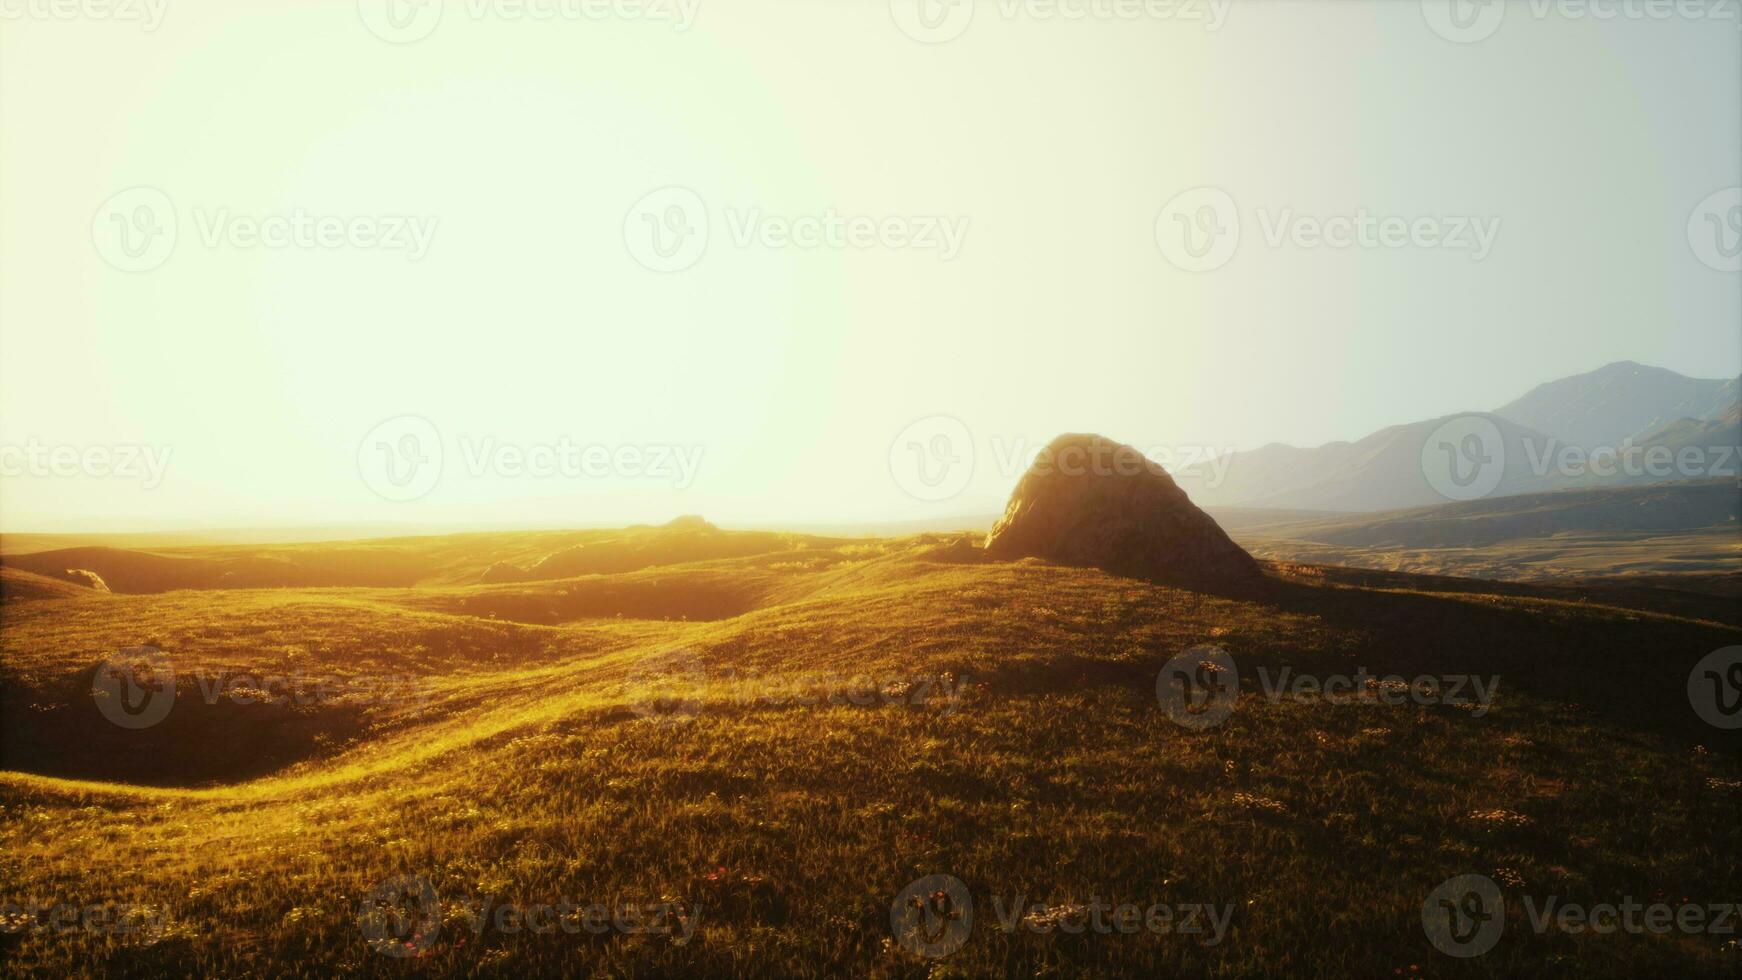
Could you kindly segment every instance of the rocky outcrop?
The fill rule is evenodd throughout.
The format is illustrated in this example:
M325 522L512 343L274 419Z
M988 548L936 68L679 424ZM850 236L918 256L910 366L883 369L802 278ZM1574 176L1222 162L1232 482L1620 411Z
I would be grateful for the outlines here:
M1043 449L1016 487L1005 512L986 539L986 554L993 558L1037 557L1068 565L1099 568L1109 572L1207 592L1250 595L1262 587L1263 575L1254 559L1231 540L1214 520L1193 504L1166 471L1132 447L1096 435L1076 434L1061 436Z
M65 580L74 584L97 591L106 593L111 591L104 579L96 572L84 569L65 569L61 576Z

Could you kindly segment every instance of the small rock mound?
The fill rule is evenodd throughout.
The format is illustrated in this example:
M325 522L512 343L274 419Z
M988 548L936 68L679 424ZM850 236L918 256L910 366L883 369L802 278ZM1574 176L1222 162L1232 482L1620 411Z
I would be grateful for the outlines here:
M527 581L530 577L529 573L517 565L509 562L496 562L487 568L479 580L480 584L492 584L511 583Z
M1249 595L1261 588L1264 576L1251 556L1233 542L1214 520L1192 503L1167 472L1134 448L1097 435L1073 434L1059 437L1043 449L1015 489L1004 514L987 537L986 555L1001 559L1036 557L1068 565L1099 568L1113 573L1209 592Z
M921 543L927 548L921 554L925 560L942 563L954 563L958 564L973 563L982 560L984 556L979 546L981 537L977 534L963 534L951 536L927 534L921 536ZM948 541L939 540L947 537Z
M662 525L662 529L671 530L706 532L716 532L720 529L699 515L685 515L676 518Z
M102 577L96 572L84 569L65 569L62 574L63 579L74 584L100 592L112 592Z

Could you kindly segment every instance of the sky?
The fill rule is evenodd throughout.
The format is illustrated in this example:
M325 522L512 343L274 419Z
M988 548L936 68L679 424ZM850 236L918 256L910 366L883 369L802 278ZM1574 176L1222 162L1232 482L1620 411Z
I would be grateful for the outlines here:
M1386 425L1499 406L1538 383L1628 359L1708 378L1742 373L1742 277L1734 268L1742 205L1742 35L1733 13L1661 17L1634 3L1264 2L790 0L0 0L0 529L72 531L387 522L465 526L622 524L696 513L733 525L900 521L996 511L1034 450L1061 432L1098 431L1182 466L1210 452L1358 438Z

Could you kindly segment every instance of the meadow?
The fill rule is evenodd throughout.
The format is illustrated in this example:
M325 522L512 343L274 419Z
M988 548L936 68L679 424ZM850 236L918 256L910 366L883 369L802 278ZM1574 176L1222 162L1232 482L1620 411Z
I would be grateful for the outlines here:
M1742 611L1721 597L1590 591L1268 562L1265 596L1223 599L1033 560L989 562L972 540L942 534L872 541L683 528L163 551L174 572L102 593L21 568L10 554L3 575L4 770L0 775L0 974L24 976L1164 976L1727 976L1742 968L1735 932L1576 929L1539 916L1543 904L1717 906L1742 900L1742 742L1689 707L1688 672L1712 651L1742 643ZM1488 877L1505 893L1504 934L1480 956L1447 955L1423 927L1436 887L1467 873ZM143 728L114 723L92 690L117 663L174 694L166 717ZM1237 663L1238 684L1202 701L1173 700L1175 666ZM563 577L476 585L490 567L568 551ZM234 562L288 564L305 586L221 588ZM319 584L337 566L389 584Z

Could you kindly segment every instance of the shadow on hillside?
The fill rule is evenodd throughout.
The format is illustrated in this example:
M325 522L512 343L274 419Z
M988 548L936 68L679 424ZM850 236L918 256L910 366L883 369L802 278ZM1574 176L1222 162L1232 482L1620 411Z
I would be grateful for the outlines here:
M10 680L0 692L0 769L57 777L156 786L188 787L240 781L267 775L335 748L362 731L365 722L363 709L357 704L299 703L288 697L269 702L183 677L175 684L173 702L160 721L144 713L121 725L102 712L92 690L94 668L47 687L27 687Z
M1704 722L1689 702L1688 680L1696 663L1715 650L1742 643L1742 629L1709 623L1637 615L1626 610L1598 611L1587 605L1523 604L1484 596L1530 597L1568 602L1567 590L1379 573L1351 573L1327 568L1325 585L1275 578L1266 605L1291 614L1314 616L1329 626L1351 630L1366 639L1339 662L1298 666L1347 671L1361 665L1373 673L1419 676L1471 675L1499 677L1501 704L1508 689L1585 708L1610 725L1742 751L1742 732L1726 732Z
M451 614L476 616L535 625L552 625L594 619L635 619L677 621L716 621L737 617L760 607L765 598L757 583L674 573L665 577L624 580L600 577L573 580L560 587L531 588L503 587L423 598L413 593L405 603Z
M1482 581L1352 569L1283 565L1269 575L1261 596L1208 616L1202 626L1236 625L1240 618L1270 613L1309 618L1355 642L1332 650L1282 640L1259 650L1231 643L1248 694L1258 689L1256 669L1293 668L1296 674L1417 678L1462 676L1496 679L1499 705L1516 693L1574 706L1606 726L1742 753L1742 731L1725 731L1705 722L1690 703L1689 678L1697 662L1716 650L1742 644L1734 601L1728 597L1636 588L1611 590ZM1113 685L1144 688L1154 684L1160 663L1181 651L1156 649L1154 662L1135 663L1061 652L1004 663L989 680L1001 691L1033 695L1074 687Z

